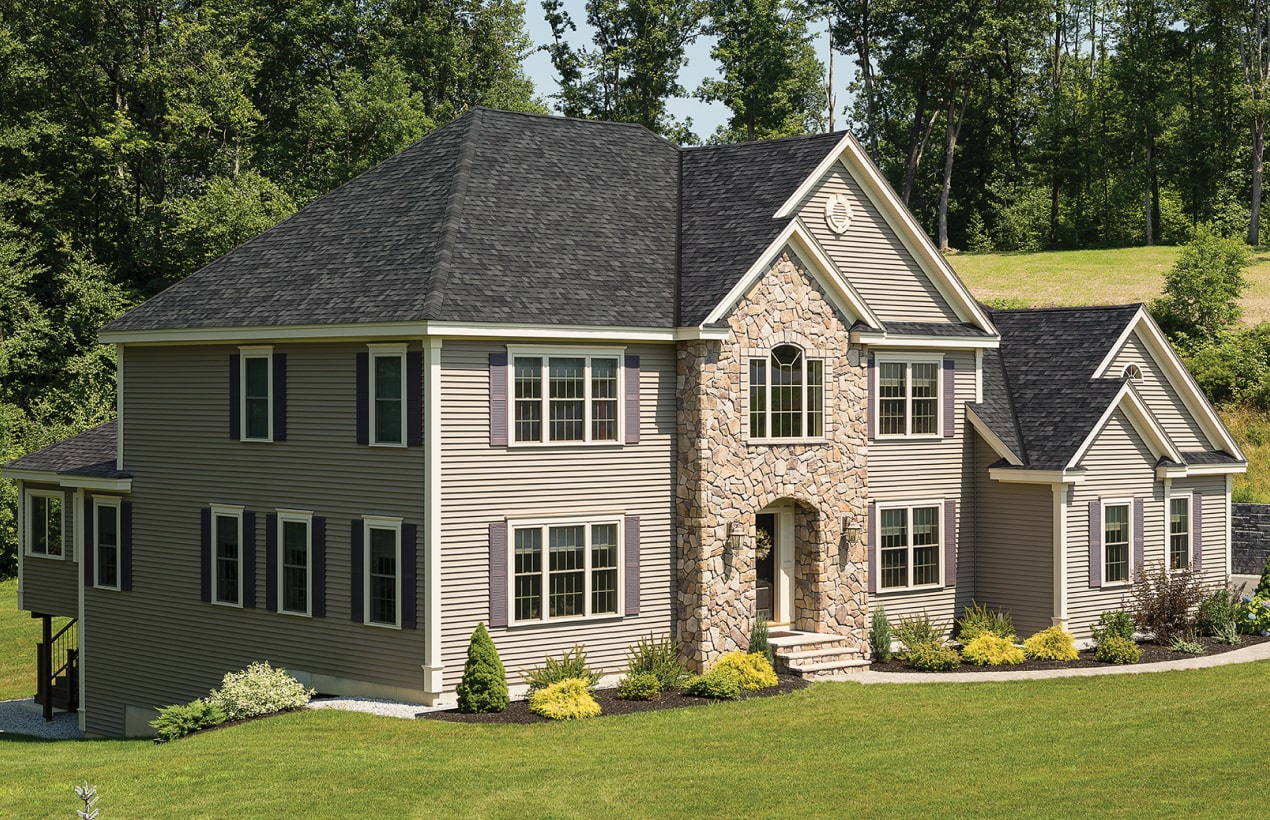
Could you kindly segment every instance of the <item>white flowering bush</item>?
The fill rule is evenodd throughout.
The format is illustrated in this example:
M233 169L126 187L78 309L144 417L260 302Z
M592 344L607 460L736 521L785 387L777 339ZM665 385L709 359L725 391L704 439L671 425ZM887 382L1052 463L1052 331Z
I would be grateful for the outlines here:
M307 704L316 691L306 688L283 669L272 668L268 662L258 662L250 665L247 670L225 674L220 689L213 689L207 699L208 703L221 709L228 720L235 720L297 709Z

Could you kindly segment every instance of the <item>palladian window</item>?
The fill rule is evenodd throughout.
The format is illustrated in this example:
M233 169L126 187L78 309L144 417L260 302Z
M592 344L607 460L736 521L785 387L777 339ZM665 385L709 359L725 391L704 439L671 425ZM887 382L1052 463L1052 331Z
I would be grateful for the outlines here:
M824 406L824 362L807 358L801 349L792 345L781 345L773 349L769 357L762 359L751 359L749 363L749 414L751 438L817 438L823 436Z

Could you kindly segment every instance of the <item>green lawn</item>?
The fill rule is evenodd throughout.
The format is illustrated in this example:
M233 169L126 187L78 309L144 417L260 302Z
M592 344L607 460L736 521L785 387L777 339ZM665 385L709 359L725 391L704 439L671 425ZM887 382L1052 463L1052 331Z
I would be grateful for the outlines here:
M17 610L17 579L0 581L0 700L31 697L35 690L36 666L36 645L40 638L40 621L31 618L28 613Z

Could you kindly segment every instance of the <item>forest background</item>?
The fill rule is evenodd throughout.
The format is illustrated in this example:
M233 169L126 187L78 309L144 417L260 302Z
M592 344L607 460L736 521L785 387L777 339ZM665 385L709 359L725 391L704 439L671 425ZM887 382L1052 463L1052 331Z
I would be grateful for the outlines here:
M626 0L546 1L531 7L511 0L0 0L0 463L113 417L115 352L95 340L98 327L474 105L640 123L682 144L744 141L851 128L941 249L1024 251L1187 243L1197 234L1267 244L1260 211L1265 130L1270 114L1270 0ZM704 135L668 111L667 102L687 96L727 107L726 123ZM16 485L0 479L0 578L14 570ZM716 71L696 88L680 84L686 48L707 37ZM547 97L535 91L523 64L537 50L549 56L559 90ZM541 16L553 36L537 44L527 35L526 14ZM830 61L851 80L845 100L835 94ZM823 31L831 51L821 60L811 38Z

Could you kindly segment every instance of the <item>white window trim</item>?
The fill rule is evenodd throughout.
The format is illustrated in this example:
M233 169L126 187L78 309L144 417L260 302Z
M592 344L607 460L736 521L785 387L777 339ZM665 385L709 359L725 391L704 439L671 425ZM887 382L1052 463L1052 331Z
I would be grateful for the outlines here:
M26 498L24 511L23 554L29 556L46 560L67 560L67 546L66 529L68 504L64 493L60 491L29 488L25 490ZM58 554L52 554L45 552L38 552L33 549L36 518L33 511L33 499L37 497L56 500L60 502L62 510L61 514L62 518L60 538L60 550ZM47 519L40 524L47 528Z
M278 613L300 617L311 617L312 611L313 584L312 511L277 509L275 556L276 576L276 597ZM303 523L306 528L306 608L302 611L285 609L284 583L285 567L284 522Z
M244 605L243 520L244 506L211 504L211 531L210 535L211 563L211 603L218 606L241 609ZM217 521L218 517L227 517L235 519L237 523L237 602L218 601L218 556Z
M927 499L914 501L896 502L878 502L875 509L876 520L876 542L878 574L877 584L878 594L945 589L943 582L945 568L945 549L947 536L945 517L945 499ZM908 543L906 547L908 558L906 565L907 585L884 587L882 583L882 528L881 517L884 510L904 509L908 511ZM912 513L913 509L931 507L936 508L936 518L939 531L939 538L936 547L937 570L935 583L916 585L912 584L913 570Z
M943 354L919 354L875 353L875 388L872 392L869 409L876 423L875 439L887 440L910 439L938 439L944 437L944 406L949 397L945 396L944 362L946 358ZM881 432L882 422L880 413L881 393L881 366L885 363L900 363L906 365L906 392L905 433L899 434ZM911 432L912 422L912 385L911 370L908 366L914 363L932 363L937 366L936 379L936 430L932 433L915 434Z
M625 610L625 515L609 515L558 517L543 517L507 520L507 603L508 625L512 627L587 621L599 621L621 619ZM520 620L515 617L516 604L515 587L515 533L517 529L546 529L553 526L586 526L586 543L584 553L584 606L587 614L549 618L549 534L545 531L542 543L542 602L540 618ZM616 612L591 614L592 600L591 529L594 525L617 525L617 597Z
M1175 493L1171 492L1167 495L1167 502L1165 512L1165 530L1164 563L1170 572L1177 571L1171 567L1172 548L1171 511L1172 503L1176 500L1185 499L1187 519L1187 551L1185 563L1182 569L1191 569L1194 565L1194 540L1195 528L1193 498L1193 492L1189 490Z
M1134 562L1134 539L1135 535L1134 504L1134 498L1112 498L1101 500L1101 513L1102 519L1100 523L1102 535L1100 539L1099 558L1101 565L1102 583L1101 588L1131 587L1136 569ZM1124 581L1107 581L1106 546L1106 523L1107 509L1112 506L1126 506L1128 510L1127 577Z
M401 528L404 519L399 517L363 516L364 527L363 534L363 624L380 628L400 630L402 621L402 599L401 588L402 566L401 560L402 550L402 539ZM395 622L391 624L370 620L371 604L370 596L371 582L370 552L371 548L371 533L372 529L389 530L395 532L395 591Z
M93 563L94 587L98 589L113 590L117 591L121 589L123 569L122 562L122 527L121 498L106 496L93 496L93 507L94 513L93 542L91 546L91 559ZM100 544L100 512L101 508L113 508L116 522L116 584L112 586L101 583Z
M403 343L391 344L368 344L369 354L368 409L369 445L377 447L404 448L408 447L407 434L407 417L408 395L407 353L408 345ZM399 442L379 441L376 420L376 371L375 364L377 358L395 358L399 360L401 379L401 402Z
M239 346L240 360L239 374L240 384L240 440L251 442L272 442L274 437L273 420L273 412L275 399L273 385L273 346ZM266 360L268 399L267 421L268 433L267 437L248 437L247 395L247 363L249 359L262 359Z
M625 441L625 347L598 347L576 348L508 345L507 383L508 443L509 447L574 447L583 445L597 447L621 447ZM549 438L550 410L550 368L549 359L553 358L586 358L584 386L584 439L568 441L553 441ZM542 439L538 441L519 441L516 436L515 361L517 357L538 357L543 359L541 408L541 425ZM617 369L616 374L617 384L616 435L614 439L596 440L592 438L592 395L591 362L592 358L612 358L616 360Z
M1124 365L1121 371L1121 378L1126 379L1136 384L1142 384L1144 380L1144 372L1138 363L1131 362ZM1131 371L1136 371L1137 375L1135 377Z
M745 391L745 419L748 441L755 444L775 445L784 444L820 443L826 440L829 417L829 364L826 358L810 355L806 347L790 342L781 342L771 346L762 360L766 366L765 381L766 402L764 412L768 436L753 436L750 418L750 392L753 386L750 380L751 361L761 360L754 356L744 357ZM806 432L809 406L807 399L808 381L806 364L810 361L821 361L821 434L817 436L804 436L778 437L770 435L772 428L772 350L783 346L795 347L800 351L803 364L802 371L802 428Z

